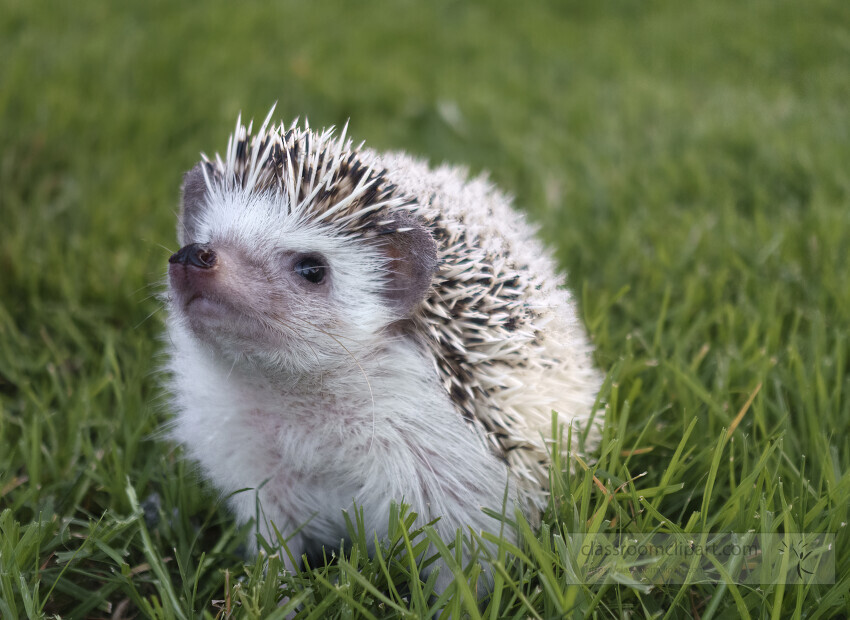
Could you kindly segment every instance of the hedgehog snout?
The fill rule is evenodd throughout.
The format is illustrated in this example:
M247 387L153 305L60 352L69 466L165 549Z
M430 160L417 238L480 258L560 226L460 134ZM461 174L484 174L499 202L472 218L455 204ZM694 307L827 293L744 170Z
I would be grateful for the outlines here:
M215 251L202 244L194 243L185 246L175 253L169 259L169 263L174 264L181 264L185 266L189 265L203 269L207 269L211 268L216 264L217 258Z
M206 299L228 297L228 289L226 285L226 278L222 279L222 268L225 262L225 255L204 244L193 243L185 246L170 256L168 273L171 288L180 300L181 306L190 304L200 298Z

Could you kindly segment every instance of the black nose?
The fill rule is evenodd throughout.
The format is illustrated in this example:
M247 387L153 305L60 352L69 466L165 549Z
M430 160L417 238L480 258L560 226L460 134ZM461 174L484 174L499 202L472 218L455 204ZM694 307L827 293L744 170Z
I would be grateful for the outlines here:
M191 265L199 268L206 269L212 268L216 262L216 255L213 250L201 244L192 244L185 246L175 253L169 259L169 263L177 263L185 265Z

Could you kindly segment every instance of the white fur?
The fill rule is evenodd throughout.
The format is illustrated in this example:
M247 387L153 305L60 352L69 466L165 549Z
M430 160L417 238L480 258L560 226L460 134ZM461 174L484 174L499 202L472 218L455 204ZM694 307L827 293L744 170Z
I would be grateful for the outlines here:
M506 468L462 421L437 383L431 364L411 341L398 339L357 360L352 359L316 376L301 380L268 375L268 370L244 363L213 359L205 345L197 341L178 319L172 318L168 326L173 345L170 367L178 412L172 435L225 495L247 488L256 490L233 494L229 501L240 523L255 518L257 497L261 508L261 532L269 541L275 542L271 522L287 537L302 526L300 533L286 542L297 559L309 547L338 548L346 533L342 509L363 508L369 540L372 532L385 539L391 501L408 504L419 516L419 525L439 517L437 531L447 540L452 540L457 528L499 532L500 524L484 514L481 508L501 509L506 488L509 483L509 512L515 504L516 494ZM439 579L442 588L452 579L445 566Z

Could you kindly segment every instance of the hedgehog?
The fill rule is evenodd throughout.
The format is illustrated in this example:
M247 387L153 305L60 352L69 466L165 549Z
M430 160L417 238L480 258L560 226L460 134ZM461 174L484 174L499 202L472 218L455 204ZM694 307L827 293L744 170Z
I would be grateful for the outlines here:
M345 510L362 510L368 540L386 537L391 504L404 502L423 524L431 522L444 539L454 540L457 530L499 532L501 523L492 514L519 509L535 523L547 501L548 469L553 419L572 426L573 447L592 452L600 437L595 405L603 377L592 361L592 348L562 277L530 224L484 176L470 178L465 169L444 165L436 168L403 152L379 153L347 138L348 128L313 131L308 124L271 125L274 107L257 133L239 117L224 156L206 157L184 175L178 225L179 250L170 257L168 270L167 369L175 414L170 434L228 501L239 523L255 519L261 535L272 542L279 532L295 559L337 548L347 537ZM436 579L443 590L453 577L445 566Z

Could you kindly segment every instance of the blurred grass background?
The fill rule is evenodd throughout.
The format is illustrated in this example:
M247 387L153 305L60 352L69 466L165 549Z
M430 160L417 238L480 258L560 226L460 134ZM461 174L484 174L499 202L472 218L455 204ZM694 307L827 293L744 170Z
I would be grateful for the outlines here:
M850 494L850 407L848 397L850 126L850 5L840 0L685 3L670 1L415 3L206 2L48 3L2 0L0 26L0 506L13 518L0 527L0 601L23 614L27 592L44 611L82 618L129 598L137 605L150 594L144 571L115 577L116 568L141 558L126 480L141 497L161 496L163 515L179 505L181 522L154 539L161 559L178 549L185 565L201 551L220 554L206 565L197 611L222 594L225 557L236 572L238 535L171 448L154 437L165 418L156 377L161 327L157 292L174 239L180 177L204 152L222 151L237 114L262 118L275 100L279 119L306 118L316 127L350 122L350 135L378 149L399 149L489 172L538 223L568 274L594 338L599 366L612 372L606 454L596 475L614 489L630 473L648 472L637 488L659 486L684 431L695 419L696 429L674 476L685 490L660 498L659 511L683 528L694 511L715 527L752 529L771 513L776 527L839 533L838 585L746 597L745 609L779 616L847 613L850 570L847 517ZM664 591L643 599L626 589L609 590L595 613L720 613L742 607L712 590ZM758 385L762 386L722 459L714 467L716 441ZM773 448L754 493L744 498L737 483L760 456ZM12 519L37 532L15 552ZM712 478L716 504L705 504L706 480ZM633 448L652 449L624 459L619 453ZM165 561L175 580L183 573ZM182 605L193 595L177 592Z

